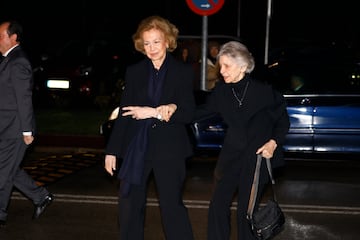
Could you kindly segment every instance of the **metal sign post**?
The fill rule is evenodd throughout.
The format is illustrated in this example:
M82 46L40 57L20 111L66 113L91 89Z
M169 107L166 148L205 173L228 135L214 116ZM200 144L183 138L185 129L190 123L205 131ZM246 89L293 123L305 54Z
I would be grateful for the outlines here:
M205 90L206 90L207 66L207 54L208 32L208 16L213 14L217 12L221 9L223 5L225 0L186 0L187 3L189 7L193 12L202 16L203 16L202 35L202 46L201 67L201 76L200 89Z
M202 37L201 62L201 72L200 89L203 90L207 90L206 86L207 72L207 57L208 39L208 18L207 16L203 16L203 26Z

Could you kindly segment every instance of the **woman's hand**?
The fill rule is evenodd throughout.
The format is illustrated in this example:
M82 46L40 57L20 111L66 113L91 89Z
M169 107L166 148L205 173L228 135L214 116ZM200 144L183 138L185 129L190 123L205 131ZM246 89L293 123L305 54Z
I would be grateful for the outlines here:
M135 119L138 120L157 117L158 115L158 113L156 109L151 107L143 106L128 106L122 108L122 110L126 111L122 113L122 116L131 116Z
M169 121L171 117L174 113L176 111L177 107L175 104L168 104L166 105L162 105L156 108L157 111L160 116L161 116L160 119L161 120L168 122Z
M145 106L131 106L123 107L122 110L124 111L121 116L130 116L135 119L138 120L150 118L156 118L162 121L164 121L168 122L176 110L177 108L178 107L174 104L169 104L165 105L161 105L156 108L149 107Z
M116 169L116 156L112 155L106 155L105 158L105 166L104 166L107 172L112 176L113 176L113 171L117 170Z
M270 140L257 150L256 154L260 154L265 158L272 158L275 150L277 146L277 144L275 140L271 139Z

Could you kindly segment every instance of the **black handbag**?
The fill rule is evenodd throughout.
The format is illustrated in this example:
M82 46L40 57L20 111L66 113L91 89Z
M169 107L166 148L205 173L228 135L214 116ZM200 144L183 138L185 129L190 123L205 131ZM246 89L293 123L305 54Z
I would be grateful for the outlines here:
M257 161L254 178L250 199L248 208L247 217L251 227L253 233L256 238L260 240L267 240L271 239L282 231L284 227L285 221L285 217L283 212L276 199L275 190L275 182L273 178L271 164L270 159L266 159L267 168L271 179L273 191L273 199L268 200L265 206L259 208L258 210L254 211L255 200L257 196L261 163L262 159L263 159L260 153L257 157Z

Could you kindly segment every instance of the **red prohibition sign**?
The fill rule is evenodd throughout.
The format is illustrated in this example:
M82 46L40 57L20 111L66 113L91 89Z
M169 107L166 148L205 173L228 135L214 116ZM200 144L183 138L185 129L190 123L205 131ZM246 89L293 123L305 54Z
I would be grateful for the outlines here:
M220 10L224 4L224 1L226 0L186 0L187 4L191 10L197 14L204 16L212 15Z

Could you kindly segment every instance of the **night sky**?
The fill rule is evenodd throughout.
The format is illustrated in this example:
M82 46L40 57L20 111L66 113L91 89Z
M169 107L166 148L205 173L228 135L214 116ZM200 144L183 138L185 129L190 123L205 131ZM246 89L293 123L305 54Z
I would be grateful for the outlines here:
M17 19L24 25L27 44L40 51L51 47L60 45L70 39L75 38L91 38L100 34L105 34L111 37L128 41L140 20L150 15L157 14L167 18L179 27L180 34L194 34L201 35L203 17L192 12L184 0L123 1L103 0L99 1L89 0L73 0L51 1L39 0L37 1L15 1L2 3L2 19L11 18ZM333 44L342 45L359 53L360 44L360 16L357 12L356 0L331 1L319 0L304 0L300 1L278 0L273 0L273 12L270 29L270 48L286 47L300 45ZM225 0L223 8L218 12L208 17L208 33L213 34L225 34L237 36L240 31L240 37L250 48L260 53L264 47L265 37L266 6L268 0ZM236 21L240 12L240 24Z

